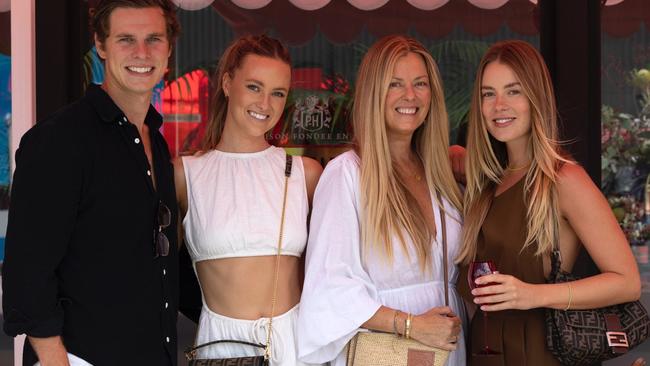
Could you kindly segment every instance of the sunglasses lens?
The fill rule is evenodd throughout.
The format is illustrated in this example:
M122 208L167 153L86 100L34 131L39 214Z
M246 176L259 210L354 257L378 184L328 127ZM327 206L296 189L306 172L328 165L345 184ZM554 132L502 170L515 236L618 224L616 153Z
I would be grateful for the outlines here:
M171 222L171 214L170 210L164 203L160 202L158 210L158 224L163 228L165 228L169 226Z
M168 256L170 247L169 241L167 237L163 232L159 232L157 235L156 244L156 255L159 256Z
M170 225L171 221L171 213L168 207L164 203L160 202L159 203L157 215L158 225L158 229L155 235L155 258L162 256L168 256L170 244L168 238L162 230Z

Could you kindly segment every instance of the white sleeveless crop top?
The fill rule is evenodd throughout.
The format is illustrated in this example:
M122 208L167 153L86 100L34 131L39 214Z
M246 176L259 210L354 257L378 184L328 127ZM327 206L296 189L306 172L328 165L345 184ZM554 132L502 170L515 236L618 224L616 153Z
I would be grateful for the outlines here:
M211 259L237 257L273 255L277 254L277 249L285 176L285 150L272 146L262 151L253 153L232 153L212 150L201 155L183 157L188 199L188 210L182 222L188 250L193 262ZM309 209L302 158L294 157L291 175L289 179L282 248L282 255L300 256L305 248L307 240L307 217Z

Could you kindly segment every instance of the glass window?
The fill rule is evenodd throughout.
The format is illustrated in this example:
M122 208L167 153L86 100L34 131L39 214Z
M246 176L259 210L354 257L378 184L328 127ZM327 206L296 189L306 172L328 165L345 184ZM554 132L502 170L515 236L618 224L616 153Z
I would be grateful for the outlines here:
M349 122L350 110L357 68L367 48L380 36L396 33L408 34L422 42L438 62L444 83L447 107L449 112L452 142L463 138L462 125L466 118L476 68L483 53L491 43L503 39L518 38L539 46L539 34L534 20L536 5L528 0L511 0L497 9L484 9L478 6L491 2L437 1L429 2L429 8L421 9L404 2L392 1L378 7L371 1L362 2L346 1L312 2L313 10L304 10L286 1L273 1L264 6L251 9L252 1L247 8L239 7L237 2L195 2L193 7L179 11L182 28L171 73L176 80L166 86L162 97L165 116L164 133L174 154L196 146L210 110L208 77L213 70L220 55L232 40L239 34L264 32L289 44L293 64L292 87L281 122L266 136L272 144L292 149L295 153L310 155L324 162L349 147L353 137ZM352 3L364 3L368 9L357 8Z
M9 158L9 128L11 124L11 60L9 47L9 42L5 43L0 35L0 261L2 261L4 254L4 234L6 229L7 217L7 212L9 200L10 167ZM0 23L4 23L2 18L7 17L6 25L8 22L9 12L0 13ZM7 28L7 42L9 32ZM4 28L4 25L0 25L0 28ZM0 29L0 33L5 32Z
M650 12L650 4L644 1L627 0L619 4L603 7L602 14L602 131L601 137L602 159L602 179L601 186L608 198L637 256L637 260L644 270L648 262L647 247L646 243L650 237L650 231L646 225L650 216L650 182L648 178L650 159L650 35L648 28L650 22L639 16Z
M0 268L4 257L4 241L6 229L9 198L10 167L9 158L9 130L11 123L11 64L10 41L10 14L9 10L10 4L9 0L0 1ZM11 365L13 361L13 338L7 336L2 332L0 332L0 364L5 365ZM0 310L0 322L2 322L2 310ZM2 298L2 293L0 289L0 302Z
M642 279L642 300L647 308L650 304L650 265L648 255L648 247L650 240L650 136L650 3L642 0L609 1L612 5L602 7L601 50L602 83L601 144L601 159L602 175L601 186L631 246L639 267ZM604 364L613 365L630 364L639 354L637 350L630 355L626 355L623 360L610 361ZM647 352L650 348L647 343L638 348L642 352Z

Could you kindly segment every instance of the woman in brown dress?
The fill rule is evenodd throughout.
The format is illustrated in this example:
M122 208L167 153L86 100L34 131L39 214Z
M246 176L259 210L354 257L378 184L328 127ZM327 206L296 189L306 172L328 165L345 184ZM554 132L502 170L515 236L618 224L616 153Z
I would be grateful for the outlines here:
M470 114L467 151L467 189L465 193L465 218L462 250L458 259L462 266L459 290L467 302L475 305L488 314L486 323L480 313L472 319L469 361L471 365L546 366L559 364L545 347L544 307L563 310L595 308L635 300L640 297L640 281L637 267L626 239L619 227L606 200L582 168L562 155L558 142L555 100L549 73L540 54L530 44L520 41L505 41L492 46L483 57L477 74ZM550 273L550 256L554 243L559 243L564 271L571 271L580 248L584 246L600 270L600 274L576 281L562 284L546 284L545 279ZM475 282L479 287L470 291L466 278L469 263L475 260L492 260L498 273L479 277ZM484 346L484 334L488 345L497 355L478 355Z

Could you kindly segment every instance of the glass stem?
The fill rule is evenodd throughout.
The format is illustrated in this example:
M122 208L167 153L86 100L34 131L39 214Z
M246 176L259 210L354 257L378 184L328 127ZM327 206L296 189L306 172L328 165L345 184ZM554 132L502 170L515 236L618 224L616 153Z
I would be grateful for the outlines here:
M483 315L484 327L484 349L485 351L489 350L488 341L488 317L487 312L483 311L482 310Z

